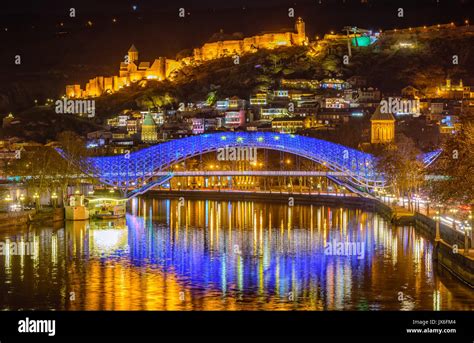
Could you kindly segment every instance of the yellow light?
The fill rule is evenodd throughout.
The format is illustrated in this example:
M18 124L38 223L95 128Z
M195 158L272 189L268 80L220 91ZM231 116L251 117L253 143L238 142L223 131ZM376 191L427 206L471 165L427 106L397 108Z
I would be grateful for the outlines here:
M125 202L129 200L127 199L120 199L110 198L102 197L104 198L89 199L89 201L90 203L104 201L108 201Z

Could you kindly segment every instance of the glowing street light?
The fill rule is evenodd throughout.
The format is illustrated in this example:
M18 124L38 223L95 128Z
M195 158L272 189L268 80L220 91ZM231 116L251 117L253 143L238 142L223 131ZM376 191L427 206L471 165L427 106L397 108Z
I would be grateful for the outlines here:
M33 198L35 201L35 207L38 211L39 205L39 195L36 191L36 193L34 193Z
M436 221L436 231L435 240L438 241L440 240L440 227L439 229L440 221L439 210L436 210L435 223Z
M58 197L56 193L57 192L53 192L51 196L51 197L53 204L53 208L56 208L56 202Z

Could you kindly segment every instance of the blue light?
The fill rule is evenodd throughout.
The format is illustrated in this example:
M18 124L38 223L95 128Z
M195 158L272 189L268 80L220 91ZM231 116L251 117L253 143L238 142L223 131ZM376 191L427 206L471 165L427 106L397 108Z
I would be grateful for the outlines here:
M134 183L139 187L155 176L155 172L169 170L170 166L192 157L228 146L244 146L281 151L297 155L324 165L331 171L344 172L351 176L345 180L353 185L364 188L383 187L385 183L383 176L375 170L375 160L372 155L347 147L315 138L296 135L283 134L277 135L271 132L227 132L225 136L220 133L191 136L162 143L125 155L87 158L87 163L81 163L82 172L97 178L103 183L126 189ZM423 155L424 163L431 163L440 153L434 152ZM69 158L61 149L57 151L65 158Z

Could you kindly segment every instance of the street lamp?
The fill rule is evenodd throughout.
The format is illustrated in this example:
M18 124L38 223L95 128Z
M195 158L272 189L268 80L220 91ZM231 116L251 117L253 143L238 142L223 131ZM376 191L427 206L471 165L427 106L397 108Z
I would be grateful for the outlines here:
M53 194L51 196L53 204L53 208L56 208L56 201L58 197L56 193L54 191Z
M35 207L37 211L39 207L39 194L37 193L36 192L33 196L33 197L35 200Z
M25 198L24 194L20 194L19 200L20 200L21 211L22 209L23 211L23 202Z
M473 232L474 227L473 222L473 218L472 214L469 214L468 217L468 225L470 225L469 230L469 232L471 240L471 247L473 247L474 242L474 238L472 234Z
M436 224L436 228L435 241L439 241L440 239L440 229L439 224L440 220L439 211L438 209L436 212L435 220Z
M455 214L457 213L457 209L450 209L450 213L451 212L453 217L452 220L453 229L456 229L456 227Z

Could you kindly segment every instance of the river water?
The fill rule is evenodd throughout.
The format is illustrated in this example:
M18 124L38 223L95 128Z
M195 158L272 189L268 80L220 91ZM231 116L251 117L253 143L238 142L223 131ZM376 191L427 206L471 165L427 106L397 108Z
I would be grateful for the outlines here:
M97 310L433 310L474 310L474 291L437 266L432 259L433 245L412 227L393 227L378 214L355 209L322 207L306 205L290 207L284 204L253 202L196 200L185 201L146 198L131 200L127 218L109 221L71 222L0 230L1 253L0 258L0 308L9 310L22 309Z

